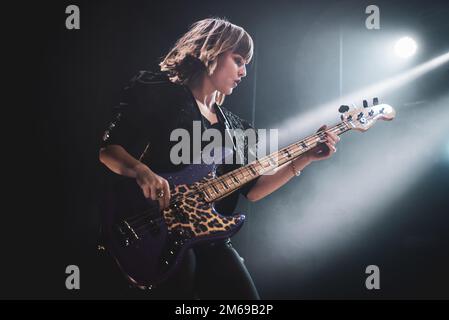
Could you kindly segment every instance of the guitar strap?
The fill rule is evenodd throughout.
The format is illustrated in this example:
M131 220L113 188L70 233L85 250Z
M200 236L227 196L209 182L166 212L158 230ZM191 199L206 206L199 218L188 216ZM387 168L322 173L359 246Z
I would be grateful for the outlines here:
M230 132L234 129L231 125L225 114L220 106L216 105L216 106L220 113L222 117L225 124L225 130L230 139L231 142L232 140L233 148L234 152L240 157L241 163L244 163L244 159L245 159L241 149L239 148L238 147L234 141L233 137Z

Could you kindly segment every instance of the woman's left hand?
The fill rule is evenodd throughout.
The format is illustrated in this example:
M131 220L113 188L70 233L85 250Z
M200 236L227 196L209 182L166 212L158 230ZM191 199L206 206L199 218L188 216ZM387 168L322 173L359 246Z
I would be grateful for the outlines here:
M325 143L322 143L308 151L304 154L311 162L326 159L332 156L337 150L335 146L340 139L337 134L330 132L325 132ZM322 131L327 129L327 125L323 125L323 126L319 128L317 132Z

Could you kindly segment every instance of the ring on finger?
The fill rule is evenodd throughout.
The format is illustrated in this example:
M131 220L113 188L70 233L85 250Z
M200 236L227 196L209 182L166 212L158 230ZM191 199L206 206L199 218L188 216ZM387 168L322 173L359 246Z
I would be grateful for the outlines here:
M156 193L157 198L162 198L164 195L165 194L163 189L158 189L157 188Z

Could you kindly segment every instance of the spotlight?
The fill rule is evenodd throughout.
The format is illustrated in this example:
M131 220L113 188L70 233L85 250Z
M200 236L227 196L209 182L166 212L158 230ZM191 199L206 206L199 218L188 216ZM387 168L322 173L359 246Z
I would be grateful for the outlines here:
M395 50L396 55L402 58L406 58L410 57L415 54L417 48L417 44L416 43L412 38L408 37L403 37L397 41L394 47L394 52Z

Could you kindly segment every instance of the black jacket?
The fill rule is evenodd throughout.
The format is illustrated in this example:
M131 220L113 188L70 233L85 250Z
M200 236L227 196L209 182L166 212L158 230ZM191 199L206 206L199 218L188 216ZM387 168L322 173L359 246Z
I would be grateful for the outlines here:
M185 128L192 136L192 121L198 121L202 123L202 132L207 126L207 122L202 116L189 87L172 83L165 74L140 71L125 88L121 103L115 108L113 119L104 133L101 145L105 146L115 144L123 146L126 151L149 166L155 173L178 171L185 165L174 165L170 160L170 149L178 142L170 141L170 133L177 128ZM217 107L217 117L221 128L238 129L246 130L252 127L249 123L223 107ZM248 160L248 150L254 154L256 145L248 146L243 136L236 134L235 146L238 154L243 155L246 164ZM234 193L221 202L221 211L233 211L237 201L238 193ZM218 175L228 172L239 167L239 164L221 164L217 171ZM239 193L246 195L257 180L256 179L241 188Z

